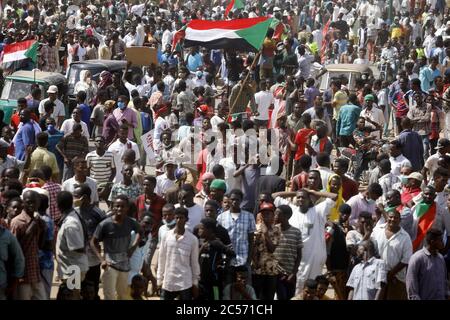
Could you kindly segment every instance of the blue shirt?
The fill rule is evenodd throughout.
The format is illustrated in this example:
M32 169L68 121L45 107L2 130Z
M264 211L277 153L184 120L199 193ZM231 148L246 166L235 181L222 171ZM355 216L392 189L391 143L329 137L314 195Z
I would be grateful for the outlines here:
M432 89L432 82L434 81L433 77L433 73L431 69L427 66L425 66L421 68L419 72L419 79L421 82L421 87L422 91L427 92L428 92L431 87Z
M141 116L142 129L144 134L151 130L152 126L152 119L148 113L144 112L140 112Z
M338 119L336 127L336 131L339 136L351 136L356 127L356 123L361 112L361 108L355 105L351 104L346 104L340 108Z
M423 145L422 140L420 136L417 132L409 130L403 130L400 134L398 140L400 141L402 148L402 153L410 162L413 168L413 171L418 171L422 169L424 164L423 153Z
M199 53L194 54L196 55L189 54L186 60L187 66L187 67L189 70L189 71L193 72L197 71L197 68L203 65L202 57L201 56Z
M81 104L77 107L81 110L81 120L89 126L91 113L91 110L89 106L85 104Z
M246 264L249 252L248 250L249 246L249 240L248 233L254 233L256 229L255 219L253 214L247 211L241 210L241 212L236 220L234 220L229 210L224 212L217 217L217 222L221 225L228 231L233 248L237 256L231 261L231 266L242 266Z
M39 260L40 268L43 269L54 270L53 254L51 250L39 250ZM44 215L40 218L45 221L47 227L45 237L45 241L53 241L54 223L52 219L48 216Z
M33 125L30 120L28 122L23 124L20 128L17 133L17 136L15 142L15 154L17 159L23 161L25 160L26 152L26 147L30 145L35 145L35 137L35 131Z

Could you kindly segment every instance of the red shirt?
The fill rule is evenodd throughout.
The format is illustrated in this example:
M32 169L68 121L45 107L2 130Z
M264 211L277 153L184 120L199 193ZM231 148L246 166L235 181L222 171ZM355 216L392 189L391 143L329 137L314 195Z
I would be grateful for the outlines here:
M292 185L291 189L292 191L296 191L306 187L308 178L308 173L306 172L301 172L301 173L297 175L292 178Z
M305 152L306 142L307 142L309 137L315 134L315 130L310 128L302 128L296 134L294 143L299 146L298 147L298 148L295 155L295 160L299 160L301 156L306 153Z
M342 189L343 191L342 195L345 201L348 201L350 198L359 193L359 184L354 180L346 176L342 177L341 176L342 184Z
M166 200L156 194L152 194L149 199L150 203L148 210L146 209L145 202L146 196L144 194L139 196L136 200L137 212L137 217L136 218L139 222L143 218L146 212L151 212L152 222L152 228L151 233L154 240L158 235L158 231L162 221L162 207L166 204Z
M15 112L11 117L11 124L15 131L17 131L17 129L20 123L20 116L18 112ZM30 113L31 117L35 122L39 123L39 119L38 118L34 113Z

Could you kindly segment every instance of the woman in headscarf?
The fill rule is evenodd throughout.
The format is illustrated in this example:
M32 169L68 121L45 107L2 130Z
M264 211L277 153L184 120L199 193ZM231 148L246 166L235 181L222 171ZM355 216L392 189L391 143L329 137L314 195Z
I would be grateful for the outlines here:
M92 106L97 93L97 85L95 81L91 79L91 74L89 70L82 70L80 73L80 81L77 82L74 88L74 92L75 96L79 91L84 91L86 94L86 98L85 103L89 105L90 106Z
M332 208L329 216L329 220L333 222L338 222L339 220L339 208L344 202L344 200L342 194L343 193L341 177L335 174L331 176L330 177L327 184L326 191L329 192L334 193L338 195L335 204Z
M98 89L105 89L110 85L112 84L112 74L108 71L105 70L100 73L100 80L98 84Z

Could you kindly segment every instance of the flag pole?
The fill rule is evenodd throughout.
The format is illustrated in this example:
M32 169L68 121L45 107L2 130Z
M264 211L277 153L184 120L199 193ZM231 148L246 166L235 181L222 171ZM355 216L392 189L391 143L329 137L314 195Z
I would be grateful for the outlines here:
M256 63L256 62L259 58L261 54L261 49L256 55L253 61L249 71L246 76L242 83L237 96L238 97L241 95L244 87L247 83L248 79L253 68L255 67ZM236 106L238 99L236 98L237 99L233 102L231 107L229 111L227 119L228 119L233 112Z

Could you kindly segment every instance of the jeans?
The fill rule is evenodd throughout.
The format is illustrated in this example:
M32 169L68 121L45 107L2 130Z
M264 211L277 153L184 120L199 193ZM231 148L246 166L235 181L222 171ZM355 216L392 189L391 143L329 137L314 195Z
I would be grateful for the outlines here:
M160 299L163 300L175 300L175 298L179 297L179 300L184 300L189 301L187 300L192 300L192 287L181 291L175 291L173 292L162 289Z
M73 165L72 163L68 165L65 162L64 164L63 173L62 182L71 178L74 176Z
M50 299L51 290L52 286L53 276L54 270L52 269L42 269L40 270L41 276L41 281L43 284L45 291L47 300L48 299Z
M354 180L358 182L360 177L363 172L363 171L368 169L368 165L370 161L369 156L368 158L368 153L363 151L358 150L355 157L355 167Z
M108 266L104 272L102 276L103 289L104 295L104 300L129 300L128 289L128 272L124 272L120 271Z
M421 135L423 146L424 151L424 155L423 155L425 162L429 156L430 148L430 143L428 135Z
M256 295L259 300L273 300L276 291L277 283L277 276L273 275L260 275L254 274L253 277L253 287L255 291Z
M291 283L287 281L286 280L287 277L283 275L279 275L277 278L277 287L276 291L277 295L277 300L290 300L295 294L295 286L296 286L295 282Z

